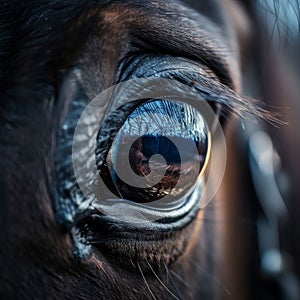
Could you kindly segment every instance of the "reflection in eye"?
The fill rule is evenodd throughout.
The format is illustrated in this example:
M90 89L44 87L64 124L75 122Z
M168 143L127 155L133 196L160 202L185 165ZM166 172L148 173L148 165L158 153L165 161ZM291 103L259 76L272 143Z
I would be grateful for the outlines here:
M208 127L201 113L189 104L164 100L154 100L146 103L138 107L129 115L116 136L108 153L106 161L114 186L123 199L141 203L156 201L166 196L173 201L164 204L173 209L182 205L188 195L199 180L205 168L209 155L210 140Z

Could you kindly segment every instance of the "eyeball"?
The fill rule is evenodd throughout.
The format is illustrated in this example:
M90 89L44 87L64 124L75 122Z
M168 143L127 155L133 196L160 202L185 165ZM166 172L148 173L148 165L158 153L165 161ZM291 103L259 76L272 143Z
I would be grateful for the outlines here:
M127 118L116 135L108 152L105 163L108 169L113 186L119 197L137 203L148 203L157 202L160 208L175 209L183 205L201 178L209 159L210 145L210 132L204 117L197 109L188 103L166 100L152 100L137 107Z

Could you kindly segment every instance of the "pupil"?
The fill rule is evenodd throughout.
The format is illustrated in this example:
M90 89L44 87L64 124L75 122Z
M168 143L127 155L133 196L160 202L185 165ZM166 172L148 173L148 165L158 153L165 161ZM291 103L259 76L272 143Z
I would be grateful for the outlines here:
M145 135L145 136L137 138L130 149L129 156L130 165L133 171L138 175L142 176L146 176L150 174L151 170L149 164L150 158L155 155L160 155L165 158L167 164L160 167L165 168L171 165L178 165L180 168L181 161L179 152L174 143L166 137Z

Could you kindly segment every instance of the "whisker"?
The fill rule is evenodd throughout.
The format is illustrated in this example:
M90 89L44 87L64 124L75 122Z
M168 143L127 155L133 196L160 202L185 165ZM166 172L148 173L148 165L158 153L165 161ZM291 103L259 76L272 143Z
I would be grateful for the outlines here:
M137 261L137 265L143 279L145 284L153 299L156 300L156 298L153 293L146 279L139 263Z
M187 280L185 280L177 273L173 270L171 269L169 269L169 272L173 274L171 275L173 275L179 280L188 288L190 288L190 284L185 281Z
M184 299L183 298L180 292L174 279L173 279L169 269L168 268L166 264L167 263L164 263L165 271L166 269L167 278L170 278L170 280L172 284L176 290L177 294L178 294L180 299Z
M192 258L185 254L182 250L177 247L176 247L179 252L185 257L202 272L206 275L207 278L211 280L211 282L212 282L218 285L230 296L231 294L229 290L219 281L211 274L206 270L198 263L193 260Z
M174 299L178 299L179 300L179 298L175 295L173 293L162 281L159 277L154 270L151 265L146 258L145 258L148 265L154 275L159 282L165 289L170 295L174 297Z

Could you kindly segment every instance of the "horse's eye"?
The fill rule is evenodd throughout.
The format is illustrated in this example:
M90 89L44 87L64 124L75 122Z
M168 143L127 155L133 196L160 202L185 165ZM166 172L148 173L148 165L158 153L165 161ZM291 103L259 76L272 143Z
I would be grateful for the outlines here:
M209 130L205 120L197 109L186 103L163 100L154 100L143 104L137 108L129 115L116 135L106 157L104 166L109 170L104 173L103 179L112 181L108 185L113 187L114 191L119 197L133 202L146 204L155 203L156 208L171 210L177 209L185 203L197 183L200 179L209 156L210 142Z
M96 218L111 225L152 230L170 230L182 228L192 221L200 209L212 199L221 181L225 167L226 148L219 119L219 106L209 102L202 98L198 91L178 81L161 78L143 78L122 82L104 91L92 100L88 102L83 91L76 84L70 97L72 101L59 136L59 149L57 159L57 173L60 177L58 188L58 213L61 213L63 222L70 224L81 222L86 225L86 218ZM217 152L223 153L220 157Z

